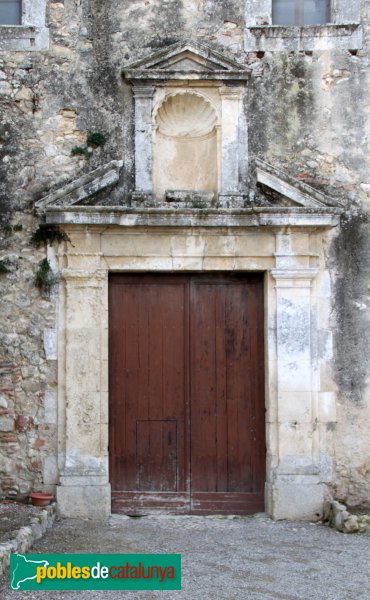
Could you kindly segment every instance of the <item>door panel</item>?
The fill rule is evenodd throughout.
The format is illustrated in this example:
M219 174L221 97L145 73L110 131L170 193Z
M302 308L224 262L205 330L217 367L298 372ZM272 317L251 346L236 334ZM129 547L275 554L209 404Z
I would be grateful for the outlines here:
M173 492L177 491L177 425L176 421L137 421L136 442L137 446L136 451L136 472L137 476L136 489L142 491L168 491Z
M109 293L110 438L110 475L112 487L112 510L118 512L145 512L155 510L204 513L221 512L245 513L263 510L263 491L265 476L263 330L263 284L261 275L137 275L111 275Z
M191 477L193 504L193 512L208 511L211 504L217 513L234 506L237 493L239 503L248 501L247 494L259 494L259 501L263 503L263 490L265 474L264 438L263 367L263 333L257 324L263 317L262 280L255 278L214 276L194 278L191 284L190 330L191 448ZM252 369L262 372L252 374Z
M113 493L125 491L130 492L184 492L187 488L187 401L187 353L186 325L187 321L186 282L170 276L158 278L150 276L113 276L110 281L109 302L110 317L109 328L110 398L110 476Z

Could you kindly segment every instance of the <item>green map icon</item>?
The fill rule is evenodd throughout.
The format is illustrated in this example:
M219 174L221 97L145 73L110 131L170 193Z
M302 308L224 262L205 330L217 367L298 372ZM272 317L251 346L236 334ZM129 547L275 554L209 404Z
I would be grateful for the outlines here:
M30 581L36 580L36 570L38 566L49 566L49 562L45 560L32 560L21 554L12 554L10 558L10 571L11 575L10 582L10 588L14 590L20 590L27 589Z

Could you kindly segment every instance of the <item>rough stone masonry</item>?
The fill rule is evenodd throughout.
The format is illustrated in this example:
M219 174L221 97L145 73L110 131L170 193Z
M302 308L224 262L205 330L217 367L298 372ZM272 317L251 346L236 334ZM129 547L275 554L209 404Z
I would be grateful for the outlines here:
M320 392L315 410L301 415L302 427L290 415L301 399L291 397L286 417L269 415L284 445L295 448L290 467L295 477L307 437L313 440L318 480L327 494L352 506L370 505L370 414L368 378L369 336L369 246L368 211L370 203L369 137L370 131L368 98L370 25L368 0L339 3L328 25L300 27L272 26L270 2L262 2L258 9L251 0L142 0L118 3L111 0L24 0L24 20L20 26L0 26L0 208L1 230L0 271L0 498L23 498L33 489L55 490L60 481L60 467L68 432L61 421L65 418L61 402L62 368L61 332L66 326L59 315L64 296L63 268L72 266L74 252L79 268L90 270L98 252L110 252L92 246L105 232L64 227L73 242L33 245L30 238L45 218L34 210L36 202L112 161L124 161L116 181L86 194L85 206L135 207L135 109L131 83L121 75L126 66L181 42L201 43L250 72L238 122L244 146L239 186L243 191L240 208L285 206L294 209L295 201L272 184L281 170L296 189L302 184L342 205L339 224L319 235L313 226L304 233L310 238L309 249L302 250L303 238L289 224L258 226L261 233L242 268L253 269L253 256L263 256L261 249L266 242L266 262L256 260L257 268L268 271L275 266L271 261L280 248L273 247L275 235L292 236L293 244L284 254L306 252L309 267L318 265L320 291L312 318L315 372L320 379ZM35 277L45 257L56 277L50 291L35 286ZM234 231L230 224L220 232L217 271ZM265 185L256 175L258 159L277 169ZM268 447L272 483L279 461L272 433ZM89 132L101 132L106 142L102 145L86 144ZM289 308L285 303L285 326L290 336ZM81 428L88 417L80 412L75 416ZM289 485L279 492L289 505ZM234 258L241 252L239 242L233 239ZM188 210L201 210L190 197ZM303 482L306 467L303 458L299 466ZM135 253L128 268L135 269Z

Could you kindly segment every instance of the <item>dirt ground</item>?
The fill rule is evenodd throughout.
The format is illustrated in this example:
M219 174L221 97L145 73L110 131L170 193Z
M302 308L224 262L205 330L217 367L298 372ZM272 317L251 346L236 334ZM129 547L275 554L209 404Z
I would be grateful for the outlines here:
M53 528L32 548L34 553L181 553L183 590L178 592L81 591L27 592L10 591L8 577L4 578L0 588L1 600L62 600L139 599L232 600L370 600L370 534L342 534L321 524L308 524L296 522L274 522L263 514L246 518L226 518L181 516L175 517L155 516L136 519L117 515L113 516L105 523L98 523L87 520L58 520Z
M11 501L0 502L0 543L3 543L14 537L13 532L16 533L18 529L29 524L31 517L36 516L40 513L40 509L31 505L18 503Z

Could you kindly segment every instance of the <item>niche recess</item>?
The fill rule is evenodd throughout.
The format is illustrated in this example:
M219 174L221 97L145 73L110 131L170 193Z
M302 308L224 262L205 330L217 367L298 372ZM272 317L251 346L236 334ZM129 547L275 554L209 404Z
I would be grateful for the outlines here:
M214 206L244 206L248 162L247 139L247 128L243 108L246 81L250 72L239 64L214 51L205 45L184 43L172 46L143 60L130 65L124 71L125 77L132 83L135 103L135 188L132 198L132 205L156 205L175 200L185 202L199 198Z
M218 172L219 140L218 132L219 126L219 119L214 108L202 95L191 92L182 91L167 95L156 113L153 146L153 173L154 193L156 198L161 200L166 198L166 194L170 190L176 191L213 192L215 199L219 188Z

